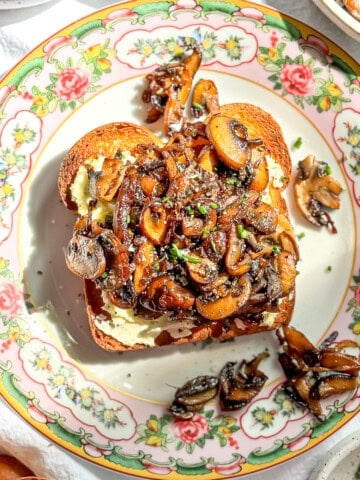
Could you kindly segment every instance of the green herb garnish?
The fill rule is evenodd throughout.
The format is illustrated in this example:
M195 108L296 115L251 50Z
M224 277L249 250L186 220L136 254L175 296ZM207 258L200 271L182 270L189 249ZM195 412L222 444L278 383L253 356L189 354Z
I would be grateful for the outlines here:
M360 480L360 466L359 464L355 472L355 478L356 480Z
M240 224L238 225L237 226L237 231L240 237L240 238L245 239L248 235L248 231L243 227L244 226Z
M176 244L172 243L169 249L170 256L175 260L180 260L191 263L195 264L197 263L201 263L201 259L194 257L189 256L186 250L184 249L179 249Z
M225 183L229 185L240 186L241 186L241 182L238 178L234 177L228 177L227 179L226 177Z
M324 169L324 174L326 175L330 175L332 174L332 170L330 166L330 165L327 164Z
M189 205L185 207L185 210L187 214L192 216L193 215L195 214L195 210Z
M294 143L294 148L298 148L297 149L301 147L302 143L302 138L300 137L298 137L296 141Z
M197 206L199 212L203 215L207 215L208 213L206 206L199 204Z
M278 255L281 251L281 247L278 245L274 245L272 248L272 252L274 255Z
M193 109L201 111L203 110L203 106L198 103L194 102L193 104L192 102L192 108L195 108Z

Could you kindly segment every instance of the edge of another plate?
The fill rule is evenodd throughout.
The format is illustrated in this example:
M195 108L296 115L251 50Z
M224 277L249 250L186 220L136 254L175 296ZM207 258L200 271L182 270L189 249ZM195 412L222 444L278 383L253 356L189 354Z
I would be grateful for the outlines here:
M360 42L360 21L357 20L334 0L313 0L313 2L322 12L325 15L342 30L347 34L356 40Z
M51 0L0 0L0 10L8 10L25 8L35 6L49 2Z
M309 480L326 480L338 478L343 480L347 480L342 476L344 472L341 472L341 476L337 477L333 475L337 467L343 462L345 463L347 459L349 464L345 466L350 470L346 472L350 478L355 478L354 473L356 466L352 465L351 456L356 450L360 449L360 432L356 432L346 437L333 447L323 459L317 465L310 476Z

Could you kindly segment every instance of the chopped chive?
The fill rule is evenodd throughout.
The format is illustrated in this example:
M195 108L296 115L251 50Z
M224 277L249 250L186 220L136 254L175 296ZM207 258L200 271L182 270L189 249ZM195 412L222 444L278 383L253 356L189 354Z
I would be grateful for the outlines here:
M130 214L127 214L126 217L126 222L128 225L131 221L131 217Z
M239 186L241 185L241 181L238 178L234 177L230 177L225 180L226 185L227 184L230 185Z
M297 149L301 147L302 143L302 138L300 137L298 137L296 141L294 143L294 148L298 148Z
M302 232L298 234L297 237L299 240L305 237L305 232Z
M243 239L247 237L248 235L248 231L240 224L238 225L237 226L237 231L240 237L241 238Z
M330 265L328 265L326 269L328 272L332 271L332 266Z
M208 213L207 209L204 205L198 204L197 209L198 207L198 212L199 210L200 214L205 215L209 214Z
M192 105L192 109L193 108L196 110L201 110L203 109L202 105L199 104L201 103L197 103L195 101Z
M324 174L327 175L331 175L332 171L331 167L329 167L331 166L327 164L325 168L324 169Z
M211 232L207 229L204 229L202 233L202 234L204 237L208 237L210 233Z
M219 208L219 205L215 202L211 202L209 206L211 207L209 208L215 209Z
M191 263L196 264L201 263L201 259L200 259L196 257L186 257L185 261Z
M278 255L281 251L281 247L278 245L274 245L272 248L272 252L274 255Z
M189 205L185 207L185 210L188 215L194 215L195 211L195 210Z
M213 239L211 239L210 242L211 247L214 253L217 253L217 248L215 243Z
M201 259L200 259L196 257L192 257L187 255L186 251L183 250L178 248L176 244L172 243L169 249L169 252L172 258L176 260L182 260L186 262L193 263L201 263Z

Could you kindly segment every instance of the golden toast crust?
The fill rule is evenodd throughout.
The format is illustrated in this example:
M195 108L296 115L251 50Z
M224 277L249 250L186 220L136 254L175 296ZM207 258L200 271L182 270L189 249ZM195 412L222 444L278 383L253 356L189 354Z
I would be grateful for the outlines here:
M77 141L68 152L64 158L60 167L58 178L58 188L61 199L65 206L76 213L77 208L75 203L71 200L70 189L71 185L79 168L86 160L98 158L100 156L113 158L118 154L125 150L131 153L139 144L149 145L154 144L158 146L162 145L162 140L145 127L126 122L116 122L97 127L86 134Z

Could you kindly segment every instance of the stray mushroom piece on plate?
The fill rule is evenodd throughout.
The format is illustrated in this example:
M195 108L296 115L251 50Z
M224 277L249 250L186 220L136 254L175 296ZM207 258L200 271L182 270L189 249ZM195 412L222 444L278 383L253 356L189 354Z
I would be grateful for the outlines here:
M190 380L177 390L175 394L175 398L170 407L169 410L172 415L183 419L189 419L209 401L217 395L219 382L218 378L213 376L203 375Z
M296 203L300 211L308 221L317 226L327 226L333 234L337 231L331 218L326 209L340 209L340 194L343 190L341 184L331 174L331 170L329 166L326 162L318 161L314 155L308 155L305 159L299 162L298 167L298 173L294 187L294 194Z
M223 411L240 409L252 401L252 400L261 390L268 378L258 367L261 361L270 355L266 352L262 352L253 359L249 361L243 360L238 364L235 362L227 362L220 374L220 404Z
M360 364L356 355L348 353L346 349L356 350L358 355L359 347L355 342L345 341L333 345L338 333L335 332L325 339L319 347L314 346L303 333L292 327L285 326L276 333L284 350L279 355L279 361L287 378L283 388L293 400L301 406L306 407L321 421L325 419L325 409L321 402L331 396L355 392L359 381L358 376L360 369Z

